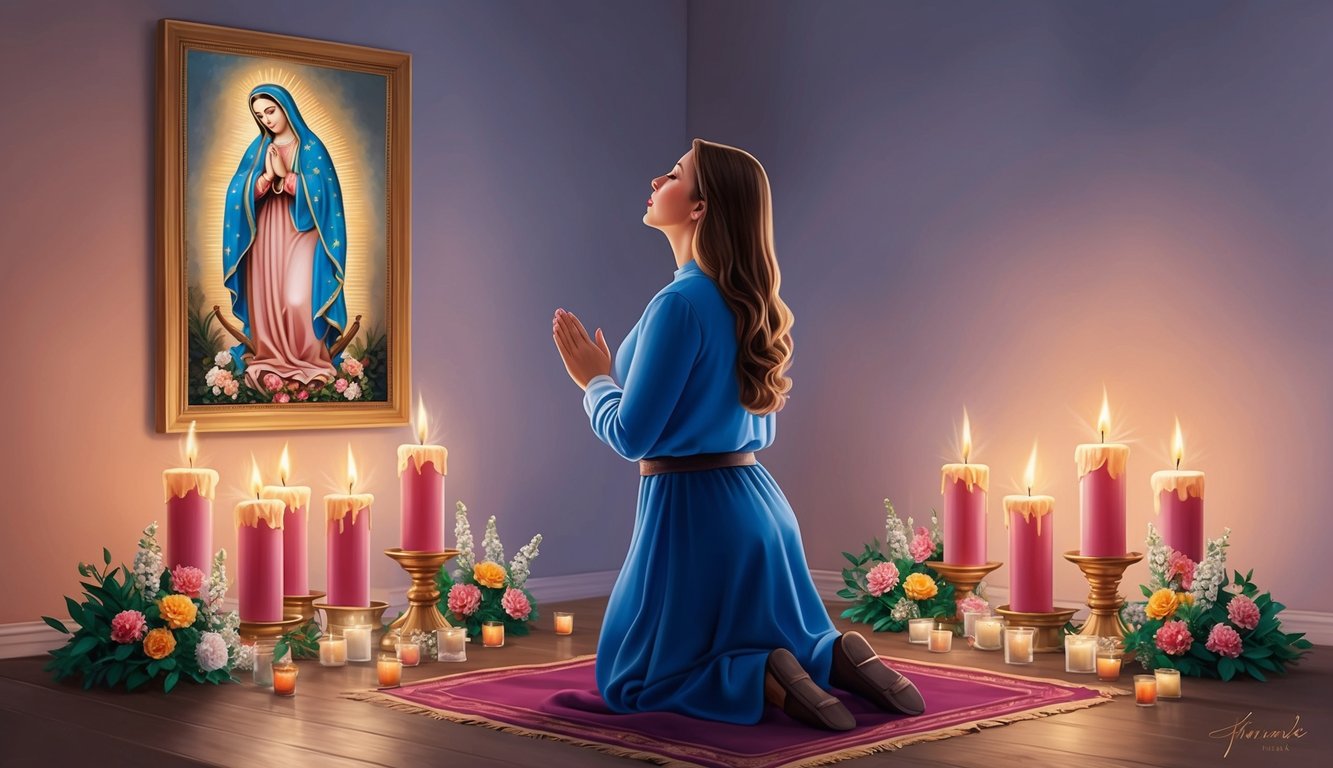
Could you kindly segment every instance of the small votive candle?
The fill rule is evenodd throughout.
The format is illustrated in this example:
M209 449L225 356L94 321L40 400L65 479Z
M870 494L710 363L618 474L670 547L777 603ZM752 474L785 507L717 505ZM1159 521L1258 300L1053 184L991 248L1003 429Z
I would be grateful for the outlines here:
M483 645L486 647L502 647L505 641L504 630L504 623L496 621L487 621L482 623L482 633Z
M1157 698L1157 679L1155 675L1134 675L1135 702L1137 706L1155 706Z
M346 657L348 661L359 662L367 662L372 660L372 628L368 626L352 626L344 628L344 638L346 642Z
M974 642L974 648L981 650L1000 650L1002 642L1003 618L991 616L976 619L974 626L975 635Z
M1098 640L1097 636L1066 635L1065 642L1066 673L1089 674L1096 672L1096 652Z
M1154 670L1154 675L1156 684L1157 696L1161 698L1177 699L1181 698L1181 682L1179 670L1167 668L1159 668Z
M554 620L554 630L556 635L571 635L573 628L573 613L565 612L556 612L553 614Z
M416 638L411 639L400 639L396 646L397 650L397 657L403 666L412 667L419 666L421 659L421 644Z
M377 667L378 682L380 687L398 687L401 683L402 663L395 655L383 654L378 658Z
M467 631L465 627L448 627L436 630L437 650L437 661L446 662L461 662L466 661L466 653Z
M255 685L263 687L272 687L274 682L273 676L274 654L273 648L265 648L255 647L252 677Z
M917 618L909 620L908 625L909 643L918 644L928 644L930 633L934 628L935 624L935 620L930 618Z
M928 648L929 652L942 653L950 652L951 648L953 634L951 630L947 629L931 629L929 635Z
M988 617L990 613L983 611L969 611L964 613L963 637L975 639L975 622L980 619Z
M1016 627L1004 629L1005 643L1005 662L1009 664L1028 664L1033 662L1033 641L1036 629L1029 627Z
M295 693L298 669L294 663L287 662L279 664L272 665L273 690L276 695L285 696L293 696Z
M1097 658L1097 676L1100 681L1114 682L1118 680L1120 675L1122 660L1120 652L1115 650L1098 651Z
M319 662L321 666L332 667L345 666L348 659L348 645L345 637L338 635L325 635L319 639Z

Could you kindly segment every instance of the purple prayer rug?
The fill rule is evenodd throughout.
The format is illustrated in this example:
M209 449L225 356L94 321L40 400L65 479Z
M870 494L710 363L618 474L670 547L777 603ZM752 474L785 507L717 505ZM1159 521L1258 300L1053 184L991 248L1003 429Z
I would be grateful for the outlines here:
M596 690L593 655L559 662L474 671L423 681L395 689L348 692L344 696L451 721L563 741L617 755L669 765L758 768L791 768L826 764L920 742L942 739L988 727L1072 711L1109 701L1115 689L1086 687L1055 680L1024 677L975 669L883 657L918 686L927 703L927 713L913 718L884 713L854 695L834 691L857 719L858 728L840 733L821 731L799 723L770 705L758 725L748 726L711 722L672 713L613 714Z

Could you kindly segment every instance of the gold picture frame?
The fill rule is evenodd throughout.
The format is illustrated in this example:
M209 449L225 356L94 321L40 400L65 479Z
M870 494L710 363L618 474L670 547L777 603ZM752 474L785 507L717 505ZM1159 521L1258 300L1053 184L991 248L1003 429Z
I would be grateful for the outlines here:
M239 431L385 426L408 424L410 385L410 201L411 57L408 53L166 19L159 22L157 59L156 188L157 232L157 430Z

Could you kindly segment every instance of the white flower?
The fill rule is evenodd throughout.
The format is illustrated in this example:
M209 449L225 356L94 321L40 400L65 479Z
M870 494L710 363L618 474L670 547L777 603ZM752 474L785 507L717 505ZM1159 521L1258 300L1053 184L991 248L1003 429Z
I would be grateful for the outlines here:
M212 394L216 396L221 395L222 391L220 387L214 386L212 389Z
M511 562L509 568L512 583L514 587L521 588L529 575L531 561L539 555L539 546L542 540L542 534L536 534L529 543L520 549Z
M215 365L219 367L224 367L230 365L232 361L232 356L229 350L222 350L215 355L214 360Z
M157 525L155 521L145 528L134 559L133 569L136 587L150 600L155 599L160 589L160 582L164 569L162 550L156 539Z
M496 524L496 518L493 514L488 520L483 541L483 545L487 560L497 563L504 563L504 556L503 547L499 539Z
M234 670L246 671L253 670L255 646L251 644L240 644L235 651L235 660L233 666Z
M886 534L885 543L888 556L891 560L910 559L909 538L903 522L897 515L893 505L887 497L884 502L887 511L886 518Z
M206 632L201 635L195 650L196 660L202 672L210 672L225 667L228 661L228 650L226 642L221 635L215 632Z
M1128 625L1130 629L1136 629L1144 624L1147 620L1145 609L1145 603L1139 602L1128 602L1121 608L1121 619Z
M912 618L918 618L920 614L918 605L913 601L903 596L891 609L891 615L894 620L899 621L905 621Z
M217 394L216 389L217 378L222 371L219 367L214 366L206 373L205 380L205 384L210 387L215 387L215 394Z
M212 567L212 571L208 585L207 598L205 607L210 613L220 610L228 588L228 584L225 567L226 555L225 549L220 549L215 555Z
M361 388L359 384L355 382L351 382L344 391L344 396L348 401L358 399L361 395Z
M455 560L454 581L461 582L465 573L470 573L473 567L475 559L473 539L467 517L467 509L463 502L459 501L456 505L456 514L455 537L459 554Z

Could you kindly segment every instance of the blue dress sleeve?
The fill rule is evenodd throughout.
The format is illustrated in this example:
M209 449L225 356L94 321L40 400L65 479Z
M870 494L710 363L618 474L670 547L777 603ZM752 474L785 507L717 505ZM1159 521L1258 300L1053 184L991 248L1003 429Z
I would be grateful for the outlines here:
M688 300L673 292L658 295L648 306L639 325L639 336L622 390L610 377L598 377L588 383L584 398L584 406L596 435L625 459L635 461L644 458L660 438L668 421L678 404L702 346L701 326Z

